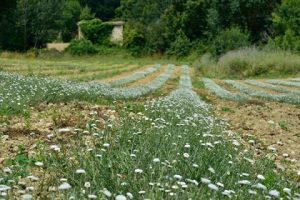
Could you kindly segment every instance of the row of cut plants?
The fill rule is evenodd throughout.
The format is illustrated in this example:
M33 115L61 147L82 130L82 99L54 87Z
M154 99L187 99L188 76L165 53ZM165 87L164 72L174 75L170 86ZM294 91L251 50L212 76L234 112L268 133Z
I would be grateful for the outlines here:
M248 100L252 98L258 98L266 100L275 101L293 104L300 105L300 92L297 88L298 84L297 82L293 82L277 80L266 80L265 82L253 80L246 80L242 82L231 80L224 80L223 82L228 85L231 86L237 90L237 92L232 92L225 89L220 86L211 79L204 78L203 81L206 88L217 96L221 98L236 101L241 101Z
M20 112L30 106L44 101L51 102L77 100L85 100L96 101L100 98L119 99L126 99L140 97L156 90L162 86L168 79L172 73L175 65L169 65L165 71L147 84L131 88L117 88L105 83L81 83L64 80L59 80L37 77L31 77L7 73L5 72L0 72L0 109L2 113Z

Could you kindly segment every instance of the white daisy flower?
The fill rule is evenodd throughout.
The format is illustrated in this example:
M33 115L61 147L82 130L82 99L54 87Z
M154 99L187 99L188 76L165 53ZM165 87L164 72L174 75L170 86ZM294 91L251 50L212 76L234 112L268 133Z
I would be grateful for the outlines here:
M257 178L261 180L265 180L265 177L264 176L259 174L258 176L257 174Z
M211 183L207 185L209 186L208 187L213 190L218 191L219 189L217 186Z
M143 170L141 169L135 169L135 171L133 172L138 173L143 173Z
M66 182L62 183L58 188L60 190L67 190L72 188L70 184Z
M187 153L185 153L182 155L186 158L189 158L191 156Z
M280 192L276 190L270 190L269 193L269 195L274 197L277 198L280 196Z
M77 169L76 172L76 174L85 174L87 172L83 169Z
M127 200L127 198L123 195L117 195L115 198L115 200Z

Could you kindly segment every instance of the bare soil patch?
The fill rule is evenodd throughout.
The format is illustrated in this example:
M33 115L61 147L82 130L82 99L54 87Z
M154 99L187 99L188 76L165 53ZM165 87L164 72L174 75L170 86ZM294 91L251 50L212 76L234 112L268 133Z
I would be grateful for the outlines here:
M4 161L15 156L18 152L21 145L29 155L33 154L36 147L36 143L41 142L48 144L58 144L62 143L66 144L71 142L71 137L75 137L74 128L84 128L91 118L95 118L98 127L104 127L106 123L115 119L117 114L109 107L107 106L90 105L85 103L72 103L68 104L42 104L32 110L29 118L19 117L16 116L12 117L0 117L0 168ZM73 130L68 133L60 134L58 130L62 128L69 128Z
M252 102L252 104L241 104L234 102L222 100L210 97L214 106L214 111L216 115L230 123L230 129L235 131L238 133L256 149L256 151L272 158L281 170L285 170L287 168L296 171L300 169L300 108L294 105L274 102ZM254 144L251 138L252 138L256 141Z

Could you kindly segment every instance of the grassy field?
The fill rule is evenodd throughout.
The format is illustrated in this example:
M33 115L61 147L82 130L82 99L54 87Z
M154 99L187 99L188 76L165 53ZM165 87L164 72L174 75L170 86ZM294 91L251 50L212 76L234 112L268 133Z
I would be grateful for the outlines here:
M300 191L298 187L300 175L298 137L289 146L296 145L291 150L269 146L263 141L264 136L251 137L233 129L230 123L215 113L215 108L222 104L221 110L228 116L238 112L238 108L222 106L236 105L261 110L274 102L291 112L298 113L300 102L299 78L241 80L224 80L204 78L194 69L182 63L164 59L154 58L134 59L125 57L92 57L48 59L36 59L21 57L9 58L0 58L0 192L0 199L117 199L247 199L300 199ZM285 134L295 134L299 125L295 115L294 124L280 120L278 124ZM277 123L255 114L257 118L277 127ZM282 137L281 144L289 141ZM262 114L267 117L267 112Z

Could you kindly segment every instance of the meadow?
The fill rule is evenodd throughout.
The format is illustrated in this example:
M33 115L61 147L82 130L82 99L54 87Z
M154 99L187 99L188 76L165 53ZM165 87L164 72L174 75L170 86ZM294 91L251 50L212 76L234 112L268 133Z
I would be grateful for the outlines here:
M59 58L55 59L15 57L1 56L0 62L0 199L114 199L118 200L135 199L300 199L299 183L300 179L299 136L299 129L300 79L296 77L234 80L230 79L206 78L201 70L189 66L182 62L160 58L103 57ZM254 115L254 123L266 123L270 129L257 129L255 133L264 132L260 135L249 134L253 129L234 130L234 118L248 106ZM287 121L271 119L265 108L295 113ZM271 139L265 137L271 129L277 131ZM242 113L240 120L252 117ZM227 121L222 117L233 117ZM273 142L270 145L265 139Z

